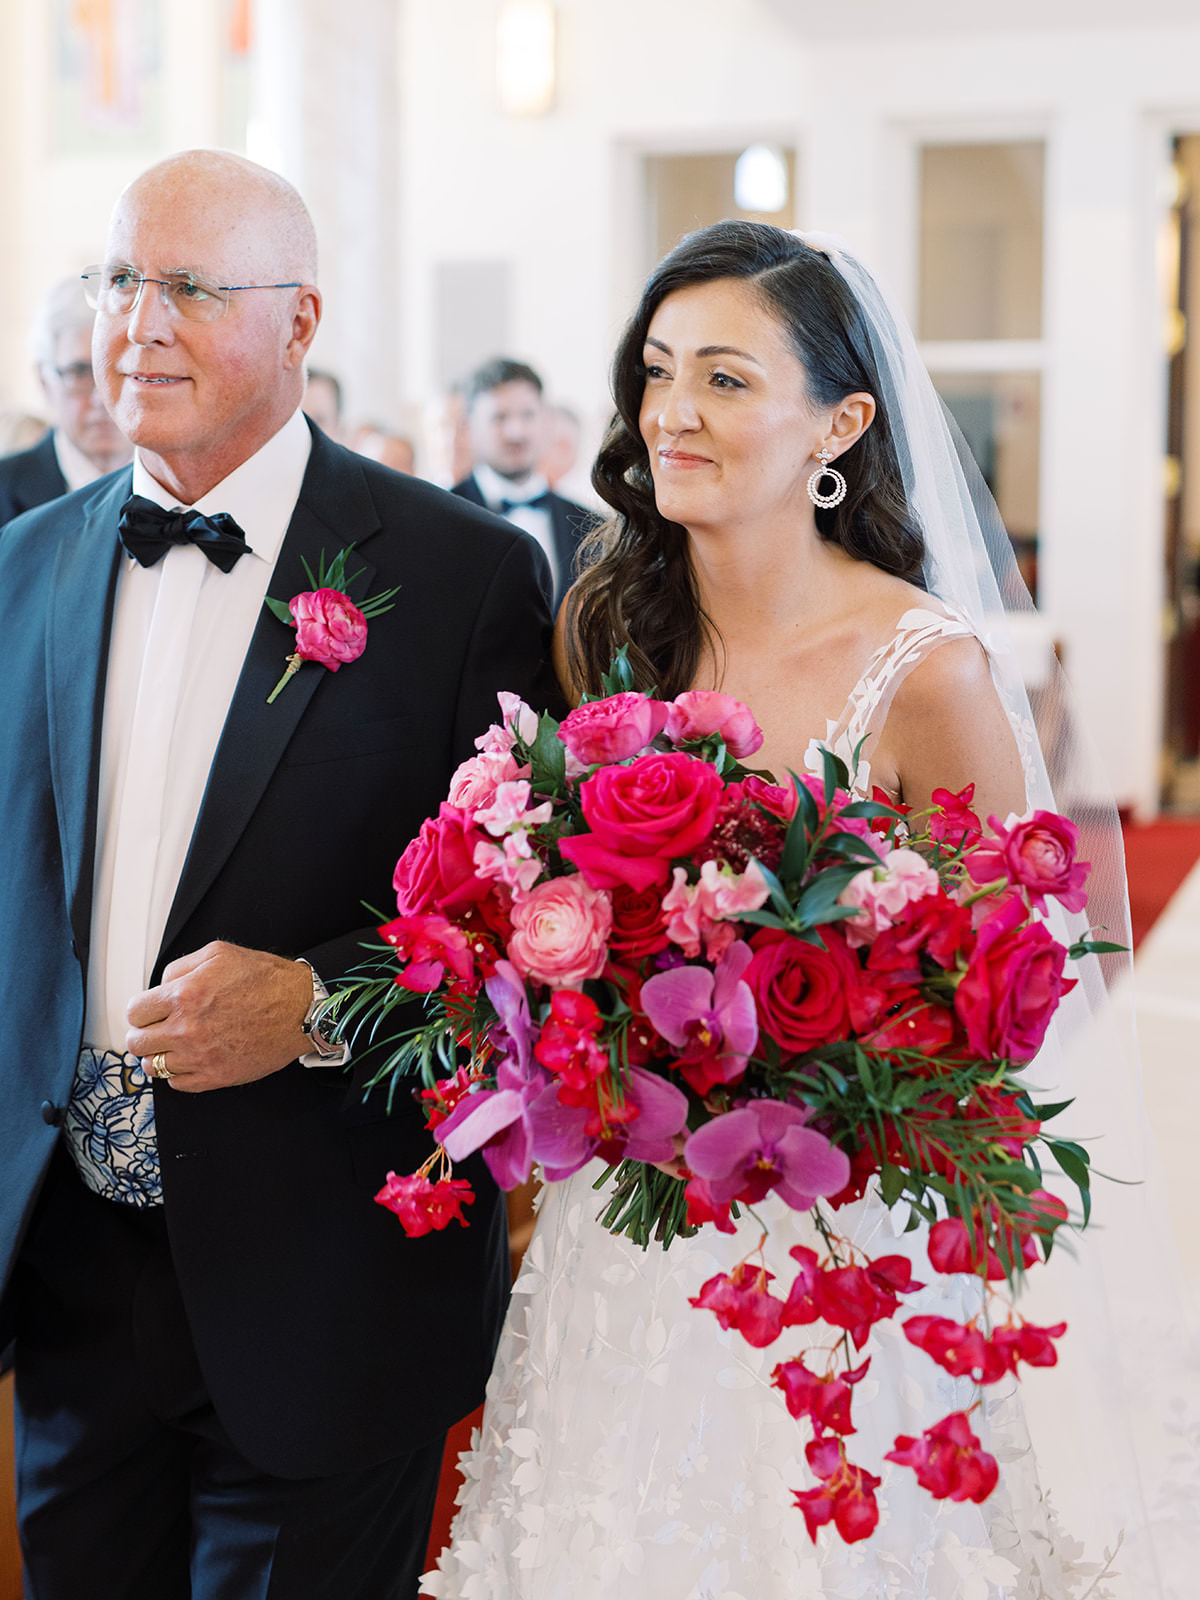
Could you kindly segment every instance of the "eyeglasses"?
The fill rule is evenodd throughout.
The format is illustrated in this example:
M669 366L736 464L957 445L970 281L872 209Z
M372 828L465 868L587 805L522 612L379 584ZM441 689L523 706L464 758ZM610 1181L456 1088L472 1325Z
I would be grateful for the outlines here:
M80 361L61 366L50 365L49 369L57 377L64 390L72 391L81 394L94 388L94 375L91 361Z
M81 274L87 305L109 315L127 315L136 308L145 285L151 283L159 285L163 305L176 314L189 320L208 322L220 319L227 312L231 295L249 290L301 287L300 282L236 285L218 285L198 275L189 273L170 274L162 278L150 277L125 264L91 267Z

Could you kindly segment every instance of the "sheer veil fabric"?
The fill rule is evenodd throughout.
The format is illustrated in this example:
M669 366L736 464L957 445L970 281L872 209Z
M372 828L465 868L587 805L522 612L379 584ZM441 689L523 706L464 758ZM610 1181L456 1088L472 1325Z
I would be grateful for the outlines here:
M1162 1180L1145 1117L1132 1002L1132 962L1127 955L1088 958L1071 966L1079 986L1065 999L1048 1042L1025 1075L1042 1103L1075 1100L1057 1121L1064 1135L1088 1144L1094 1170L1095 1223L1029 1277L1020 1308L1032 1321L1068 1320L1057 1369L1024 1377L1021 1393L1042 1481L1051 1486L1061 1523L1093 1553L1119 1545L1107 1583L1115 1596L1181 1598L1195 1588L1195 1530L1200 1517L1200 1347L1189 1325ZM906 488L927 542L926 579L930 592L967 617L988 651L994 680L1022 752L1029 805L1065 811L1081 829L1081 856L1092 863L1087 910L1071 917L1055 905L1053 932L1067 943L1090 927L1099 938L1130 945L1128 900L1120 826L1114 802L1088 755L1064 676L1052 657L1030 700L1018 661L1013 632L1037 620L997 507L957 427L935 391L903 315L873 274L834 236L802 231L797 237L826 255L850 286L866 318Z
M540 1220L516 1286L481 1429L467 1455L452 1546L422 1590L443 1600L595 1600L615 1594L704 1600L1189 1600L1195 1591L1194 1531L1200 1520L1200 1381L1184 1324L1166 1212L1143 1117L1126 957L1087 958L1027 1079L1038 1103L1076 1098L1059 1120L1062 1136L1087 1140L1095 1168L1123 1182L1094 1181L1096 1224L1031 1275L1019 1309L1034 1322L1068 1321L1058 1368L989 1388L977 1430L1001 1461L1001 1485L984 1507L930 1501L901 1469L886 1469L877 1534L849 1548L827 1534L812 1546L788 1490L807 1486L803 1428L790 1418L768 1378L783 1346L758 1353L686 1304L710 1274L731 1269L758 1241L742 1227L734 1238L710 1232L645 1253L599 1228L591 1169L543 1191ZM878 731L899 678L946 638L972 633L982 640L1023 757L1029 806L1064 810L1078 822L1093 870L1086 913L1059 917L1052 931L1069 943L1089 926L1128 945L1127 901L1117 812L1090 770L1061 675L1052 665L1030 699L1018 659L1012 622L1037 621L993 500L930 381L908 328L872 275L835 238L801 233L845 277L865 313L908 497L926 535L928 589L952 612L909 611L826 736L843 756L861 728ZM897 1432L917 1433L973 1396L883 1323L872 1357L870 1405L859 1405L856 1459L879 1462ZM904 1233L906 1216L870 1196L837 1214L839 1228L872 1254L903 1250L923 1278L924 1232ZM767 1265L789 1282L788 1246L814 1242L809 1221L770 1198ZM908 1309L964 1319L978 1309L978 1285L955 1278L914 1297Z

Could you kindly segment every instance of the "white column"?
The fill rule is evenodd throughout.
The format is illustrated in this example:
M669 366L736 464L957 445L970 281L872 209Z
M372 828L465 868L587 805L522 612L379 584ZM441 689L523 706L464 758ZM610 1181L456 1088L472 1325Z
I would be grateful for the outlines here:
M296 184L312 212L318 235L324 316L313 352L313 364L335 372L344 384L348 419L395 416L400 399L397 301L401 292L396 233L398 150L398 44L396 0L260 0L256 16L256 81L247 154L279 171Z

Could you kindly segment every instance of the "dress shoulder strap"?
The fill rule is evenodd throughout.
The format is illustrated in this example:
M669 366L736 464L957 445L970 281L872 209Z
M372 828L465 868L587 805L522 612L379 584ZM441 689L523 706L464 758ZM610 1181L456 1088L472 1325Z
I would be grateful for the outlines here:
M864 797L870 795L870 744L878 740L895 693L909 673L939 646L952 639L978 637L967 618L949 606L946 614L917 606L902 614L892 635L873 653L838 718L827 722L826 737L811 742L805 758L806 769L819 774L822 769L820 750L822 746L841 758L853 775L855 793ZM868 733L874 736L859 756L856 770L854 752Z

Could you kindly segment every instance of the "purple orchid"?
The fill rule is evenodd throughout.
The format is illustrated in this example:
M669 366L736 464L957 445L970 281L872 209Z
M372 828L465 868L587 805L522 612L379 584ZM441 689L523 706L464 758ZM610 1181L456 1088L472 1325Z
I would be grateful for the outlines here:
M758 1029L754 996L742 977L753 956L747 943L739 940L730 946L712 970L705 966L681 966L655 975L642 984L641 1005L656 1031L680 1052L679 1070L699 1095L706 1095L715 1085L736 1082L744 1073L747 1059L757 1043Z
M756 1100L719 1116L690 1135L683 1156L692 1172L707 1181L712 1198L720 1203L738 1199L753 1204L774 1188L793 1209L808 1210L819 1197L837 1193L850 1179L850 1160L821 1134L804 1126L810 1114L806 1109L769 1100Z
M667 1161L675 1155L674 1136L685 1128L688 1111L687 1097L675 1086L641 1068L631 1066L622 1072L623 1103L607 1106L604 1124L593 1107L564 1105L559 1099L557 1085L548 1086L529 1109L529 1120L533 1133L533 1157L543 1164L548 1181L560 1181L581 1168L602 1148L607 1159Z
M531 1048L537 1032L531 1022L525 985L509 962L500 961L485 986L502 1025L492 1029L491 1040L501 1054L496 1069L497 1088L466 1095L433 1134L455 1162L482 1148L483 1158L498 1186L508 1191L527 1179L533 1162L531 1108L551 1083L550 1076L534 1059Z

